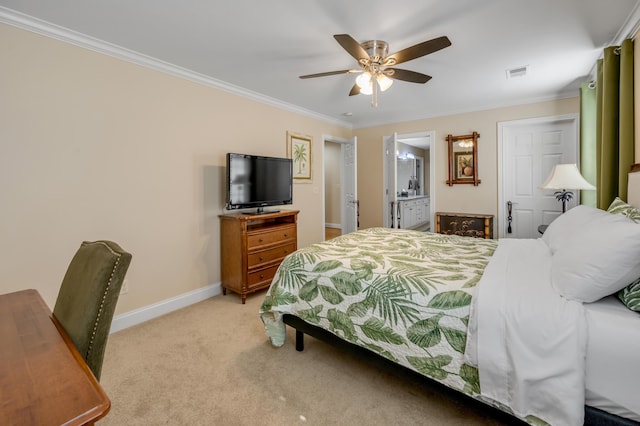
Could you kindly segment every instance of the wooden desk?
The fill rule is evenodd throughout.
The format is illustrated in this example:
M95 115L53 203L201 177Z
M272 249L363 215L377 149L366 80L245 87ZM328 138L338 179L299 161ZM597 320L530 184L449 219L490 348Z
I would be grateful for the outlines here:
M25 290L0 296L0 424L5 425L78 425L91 424L106 415L110 408L110 401L71 341L36 290Z

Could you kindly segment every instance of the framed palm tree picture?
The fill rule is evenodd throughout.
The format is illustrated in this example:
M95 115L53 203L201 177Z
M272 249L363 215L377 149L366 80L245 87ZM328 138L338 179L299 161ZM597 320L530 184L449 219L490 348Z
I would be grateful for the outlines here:
M312 146L312 138L309 136L288 132L287 133L287 156L293 160L293 177L295 182L311 182L311 174L312 154L311 150Z

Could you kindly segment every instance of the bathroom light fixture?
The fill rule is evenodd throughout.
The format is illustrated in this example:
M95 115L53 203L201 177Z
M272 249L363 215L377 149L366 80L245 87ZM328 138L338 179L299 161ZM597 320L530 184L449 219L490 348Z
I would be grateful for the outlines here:
M467 140L462 140L458 142L458 145L462 148L469 148L473 147L473 140L471 139L465 139Z

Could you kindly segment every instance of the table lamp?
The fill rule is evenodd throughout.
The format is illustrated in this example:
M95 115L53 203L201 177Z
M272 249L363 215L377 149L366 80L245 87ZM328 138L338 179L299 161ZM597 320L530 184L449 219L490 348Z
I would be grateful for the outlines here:
M576 164L557 164L552 171L544 183L539 187L543 189L555 189L559 191L553 192L557 200L562 202L562 213L566 212L566 203L573 198L573 193L569 190L595 190L596 188L586 180L580 173Z

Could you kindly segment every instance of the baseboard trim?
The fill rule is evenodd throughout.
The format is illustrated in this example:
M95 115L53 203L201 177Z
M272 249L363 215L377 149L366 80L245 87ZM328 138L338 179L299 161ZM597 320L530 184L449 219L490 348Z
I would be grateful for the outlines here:
M341 229L342 227L342 225L337 223L325 223L325 227L332 228Z
M153 319L212 297L222 294L221 284L217 283L182 294L126 313L115 316L112 322L110 333L114 333L144 322Z

